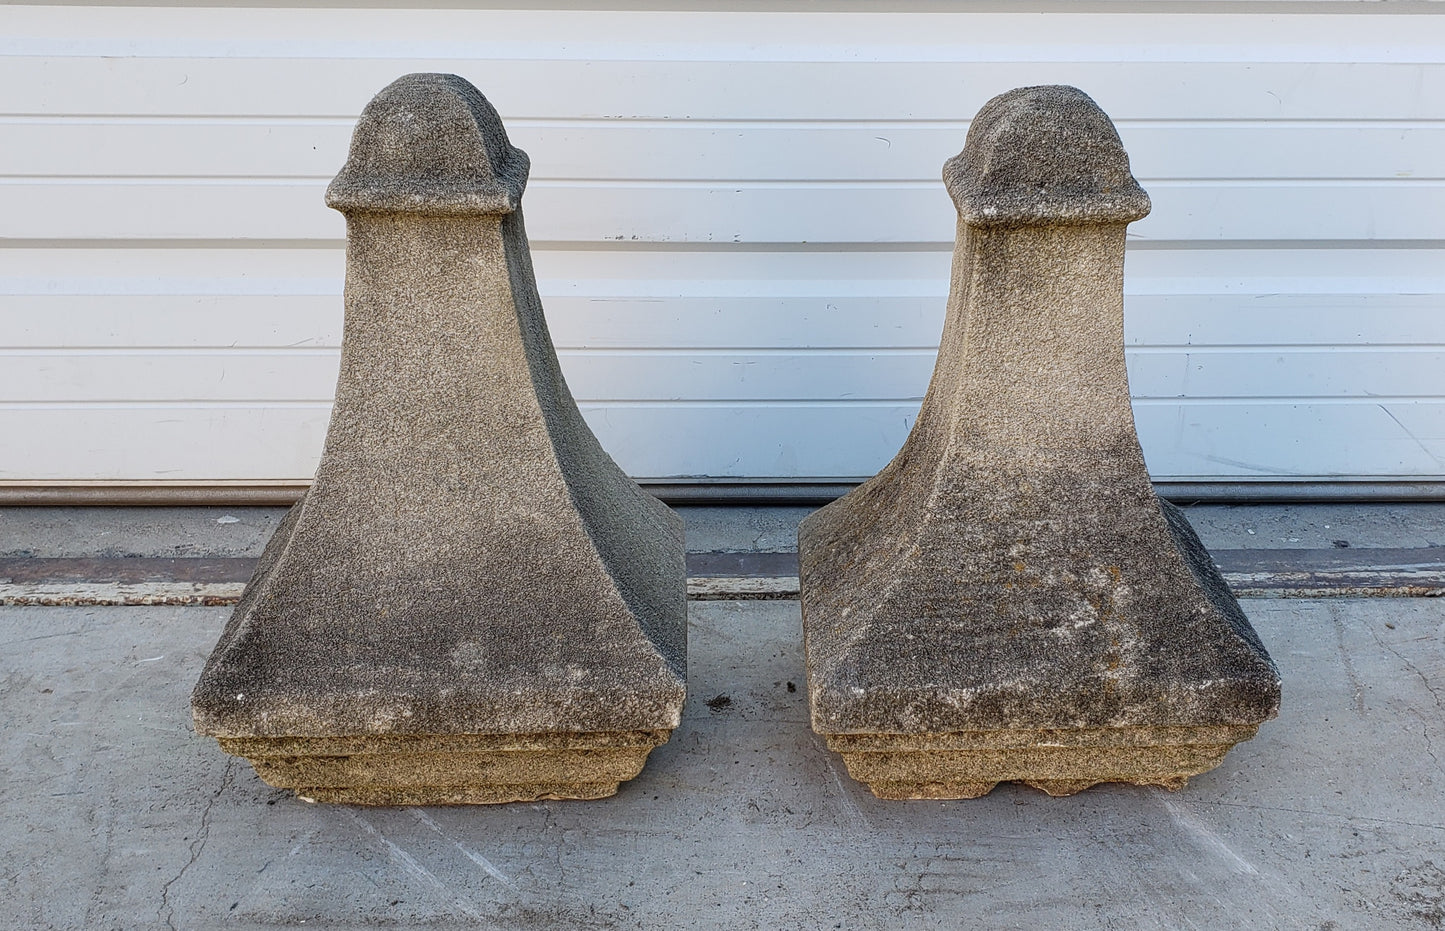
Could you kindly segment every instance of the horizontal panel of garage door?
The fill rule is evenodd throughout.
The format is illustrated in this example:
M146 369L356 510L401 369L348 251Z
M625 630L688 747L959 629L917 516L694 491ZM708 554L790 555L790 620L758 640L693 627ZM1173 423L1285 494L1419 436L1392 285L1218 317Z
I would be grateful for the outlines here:
M1156 479L1441 478L1441 387L1431 378L1445 352L1445 235L1445 21L1438 17L1236 7L1240 12L1187 12L1165 3L1083 13L1057 12L819 13L260 9L33 6L0 8L0 133L0 389L0 429L32 440L0 449L0 480L304 480L320 447L340 337L343 222L320 197L342 160L355 115L377 89L405 70L454 70L479 84L534 162L526 209L541 288L565 372L604 444L640 479L853 479L879 468L903 439L927 380L942 318L954 217L938 175L984 100L1011 86L1059 81L1085 87L1115 119L1156 210L1130 230L1125 323L1140 436Z

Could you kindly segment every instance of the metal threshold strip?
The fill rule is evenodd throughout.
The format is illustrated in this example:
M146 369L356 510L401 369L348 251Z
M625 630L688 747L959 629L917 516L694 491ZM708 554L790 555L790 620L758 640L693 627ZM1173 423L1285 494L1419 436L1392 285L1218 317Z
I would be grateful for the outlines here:
M126 557L118 558L0 558L0 605L232 605L237 601L254 568L255 558L197 557ZM1293 549L1224 549L1211 551L1212 557L1238 598L1399 597L1435 597L1445 595L1445 547L1409 548ZM687 554L688 594L692 600L790 599L798 596L798 565L796 552L714 552Z

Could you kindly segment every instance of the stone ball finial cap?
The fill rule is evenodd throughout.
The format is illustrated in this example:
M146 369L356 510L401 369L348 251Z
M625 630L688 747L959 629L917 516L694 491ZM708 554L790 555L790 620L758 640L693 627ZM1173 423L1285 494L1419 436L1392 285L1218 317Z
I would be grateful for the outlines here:
M1018 88L995 97L985 104L970 125L963 151L945 163L942 176L963 221L972 227L1007 227L1125 223L1145 217L1150 211L1150 199L1131 174L1128 157L1112 121L1086 93L1074 87L1055 85Z
M377 94L364 109L354 132L347 162L325 192L327 205L344 213L400 213L437 216L507 214L518 208L528 175L529 160L525 152L511 145L497 111L471 83L454 74L412 73L397 79Z

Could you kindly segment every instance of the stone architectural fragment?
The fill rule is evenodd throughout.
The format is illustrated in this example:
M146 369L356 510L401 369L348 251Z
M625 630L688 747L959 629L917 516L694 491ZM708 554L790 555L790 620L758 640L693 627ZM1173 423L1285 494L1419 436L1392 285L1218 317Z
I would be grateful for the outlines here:
M1279 708L1280 681L1273 663L1182 514L1155 496L1135 434L1123 350L1122 277L1126 225L1150 210L1111 121L1087 95L1071 87L1037 87L1011 91L988 102L971 125L964 151L945 165L943 178L960 214L949 303L937 365L918 420L904 447L879 476L803 521L798 538L812 725L876 794L890 799L982 796L1000 781L1020 780L1060 796L1109 780L1179 788L1189 776L1208 770Z
M264 780L318 800L366 804L476 803L605 796L639 772L648 754L677 725L684 697L686 604L682 522L624 475L589 432L562 378L535 286L520 208L529 162L508 140L497 113L472 85L453 75L415 74L399 79L373 98L357 124L347 164L327 191L327 202L347 217L346 326L335 408L314 484L272 540L192 694L196 729L250 760Z

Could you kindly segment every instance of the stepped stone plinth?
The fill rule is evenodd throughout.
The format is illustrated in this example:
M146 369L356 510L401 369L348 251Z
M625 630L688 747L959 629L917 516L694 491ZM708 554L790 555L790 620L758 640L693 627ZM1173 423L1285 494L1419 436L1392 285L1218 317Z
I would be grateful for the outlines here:
M682 522L625 476L590 433L564 383L538 298L520 206L530 162L510 144L496 111L472 85L453 75L415 74L400 78L371 100L357 124L347 164L327 191L327 203L347 216L346 324L335 407L314 484L276 532L192 696L196 730L250 760L264 780L316 800L362 804L478 803L606 796L639 772L648 755L677 726L684 698L686 607Z
M1189 777L1217 766L1228 749L1277 713L1281 684L1272 661L1181 512L1155 496L1137 438L1129 398L1123 343L1122 282L1126 225L1150 210L1111 121L1088 96L1072 87L1018 89L990 100L972 123L963 152L944 166L944 179L959 214L949 305L936 368L912 434L894 460L872 480L803 521L798 537L812 726L842 755L852 775L884 798L958 798L985 795L997 782L1018 780L1060 796L1106 781L1181 787Z

